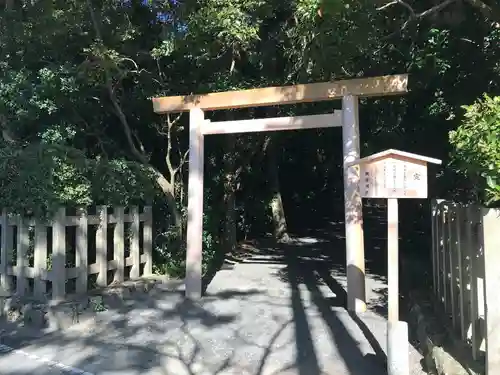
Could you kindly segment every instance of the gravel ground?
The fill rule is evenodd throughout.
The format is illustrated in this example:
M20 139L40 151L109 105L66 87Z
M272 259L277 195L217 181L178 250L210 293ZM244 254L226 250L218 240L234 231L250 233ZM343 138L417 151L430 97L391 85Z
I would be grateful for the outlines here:
M158 291L153 295L141 300L131 301L120 308L100 313L94 321L80 324L63 333L50 333L35 335L29 331L5 332L1 338L5 348L0 347L0 373L7 375L97 374L214 375L331 375L384 374L386 319L371 310L354 318L345 311L345 279L341 266L333 264L326 258L324 246L313 240L304 240L302 245L274 247L267 246L246 260L219 271L209 286L207 294L200 303L192 304L183 300L181 291ZM371 305L379 308L385 286L383 278L373 276L366 282ZM419 354L409 345L413 375L422 375ZM8 351L7 347L21 350Z

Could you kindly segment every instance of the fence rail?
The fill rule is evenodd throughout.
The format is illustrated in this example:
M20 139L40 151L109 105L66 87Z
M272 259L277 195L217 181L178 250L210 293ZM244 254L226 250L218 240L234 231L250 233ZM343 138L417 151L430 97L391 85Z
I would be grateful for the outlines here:
M475 205L467 205L436 199L432 204L432 244L433 276L434 292L446 312L451 318L452 324L463 340L470 345L473 358L480 359L484 353L486 375L500 374L500 210L483 208Z
M36 297L45 298L49 293L52 299L62 299L69 293L83 293L95 286L106 286L112 281L122 281L152 273L152 207L145 207L141 210L135 206L129 208L98 206L95 214L89 214L86 209L80 208L68 216L65 208L60 208L51 221L46 222L11 214L4 210L0 219L0 284L4 290L14 291L19 295L32 294Z

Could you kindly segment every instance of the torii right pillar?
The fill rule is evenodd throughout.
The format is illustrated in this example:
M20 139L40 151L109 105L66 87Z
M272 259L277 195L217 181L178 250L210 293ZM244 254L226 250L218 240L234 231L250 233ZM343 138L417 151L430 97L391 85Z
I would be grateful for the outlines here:
M366 311L365 266L363 226L362 201L359 186L360 181L359 170L359 166L351 166L346 168L347 163L352 162L360 158L360 151L358 97L351 95L345 95L342 100L343 120L342 130L343 144L344 186L345 220L346 244L347 293L347 307L349 311L358 313Z

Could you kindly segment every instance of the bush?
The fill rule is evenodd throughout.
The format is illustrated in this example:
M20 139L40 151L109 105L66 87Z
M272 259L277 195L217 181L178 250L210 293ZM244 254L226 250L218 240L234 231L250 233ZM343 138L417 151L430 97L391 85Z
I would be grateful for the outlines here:
M155 251L154 272L160 274L164 274L174 278L185 278L186 256L186 242L185 238L179 239L175 228L171 227L170 229L164 230L158 233L155 245ZM216 255L218 242L214 230L214 226L212 222L210 212L205 212L203 220L204 221L203 240L203 250L202 273L205 274L210 266Z
M483 98L479 99L471 105L463 106L465 113L464 122L454 131L450 132L450 141L454 149L452 156L453 163L458 167L459 171L471 178L479 196L488 206L500 202L500 96L492 97L485 94Z

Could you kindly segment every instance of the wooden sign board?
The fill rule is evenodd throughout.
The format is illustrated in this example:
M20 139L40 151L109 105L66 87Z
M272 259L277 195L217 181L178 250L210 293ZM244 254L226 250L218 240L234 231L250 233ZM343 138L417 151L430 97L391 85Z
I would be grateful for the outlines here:
M427 163L440 164L440 160L397 150L390 149L355 161L346 166L359 165L360 179L360 193L363 198L383 198L387 199L412 198L427 198L428 193L427 184Z
M360 165L360 184L361 196L364 198L427 198L427 166L425 162L404 160L389 157L384 159Z

